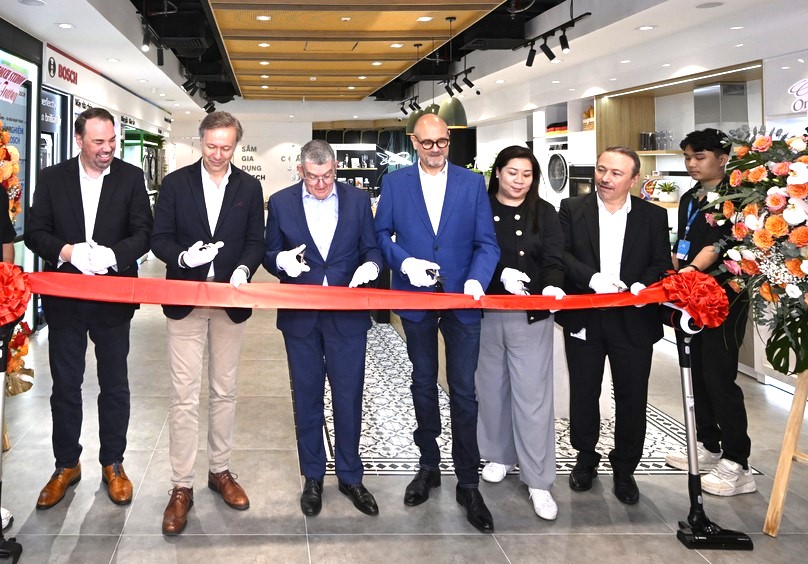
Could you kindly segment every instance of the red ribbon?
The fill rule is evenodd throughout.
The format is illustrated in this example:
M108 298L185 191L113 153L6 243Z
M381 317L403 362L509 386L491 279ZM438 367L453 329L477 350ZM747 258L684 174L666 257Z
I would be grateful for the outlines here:
M29 282L27 274L22 272L19 267L12 264L0 261L0 326L3 326L20 318L25 312L31 293ZM4 209L1 213L5 213Z

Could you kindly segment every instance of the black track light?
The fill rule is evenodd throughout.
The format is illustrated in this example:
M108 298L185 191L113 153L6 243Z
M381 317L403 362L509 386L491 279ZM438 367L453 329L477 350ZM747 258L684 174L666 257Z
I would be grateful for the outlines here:
M571 52L571 50L567 36L564 30L561 35L559 40L562 53L567 54Z
M144 34L141 47L141 51L145 53L150 50L150 33L148 27L144 27Z
M422 110L422 107L418 104L417 99L418 98L415 98L413 103L414 107L415 110L418 111Z
M189 91L191 87L195 84L195 81L189 77L182 85L183 90L188 91Z
M405 102L402 102L400 105L400 109L404 115L408 115L408 113L405 106Z
M544 42L540 47L540 48L547 58L550 61L554 60L556 57L552 50L551 49L547 44L547 42L546 37Z
M411 111L415 111L418 109L415 104L415 98L410 98L409 101L408 107L409 107Z
M187 92L189 96L194 96L197 92L199 88L197 84L195 82L188 90L187 88Z
M464 84L470 88L474 88L474 84L473 83L469 78L467 73L463 78L463 80Z
M215 106L213 102L212 101L208 101L208 102L203 108L206 112L207 113L211 113L215 111Z
M163 47L158 45L157 50L157 65L159 66L163 66L164 64L164 52Z
M454 96L454 92L451 86L451 80L446 80L444 87L449 96L452 97Z
M526 62L526 66L531 67L532 67L537 53L533 43L530 44L530 49L528 54Z
M452 85L452 86L457 93L462 93L462 87L458 84L457 80L458 80L456 76Z

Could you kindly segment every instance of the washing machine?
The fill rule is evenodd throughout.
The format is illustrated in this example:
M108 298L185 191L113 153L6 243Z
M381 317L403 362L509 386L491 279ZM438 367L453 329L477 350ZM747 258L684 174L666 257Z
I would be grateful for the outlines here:
M569 197L569 168L567 150L565 144L549 144L546 150L536 156L541 168L542 174L539 184L539 195L558 209L562 199Z

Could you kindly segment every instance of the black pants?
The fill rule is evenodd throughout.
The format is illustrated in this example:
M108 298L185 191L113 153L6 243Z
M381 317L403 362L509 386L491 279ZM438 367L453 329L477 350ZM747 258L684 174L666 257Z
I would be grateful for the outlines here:
M614 471L624 473L633 473L642 456L646 430L646 410L648 386L653 349L652 345L640 346L633 344L630 338L623 314L617 307L592 313L587 324L585 341L571 336L569 331L565 329L565 348L570 380L570 443L578 452L578 461L589 466L597 466L602 456L596 451L600 430L599 400L606 356L609 358L615 398L615 447L608 455Z
M692 372L697 438L709 451L716 452L723 449L723 457L747 467L751 448L751 441L747 433L747 416L745 408L743 391L737 383L739 349L744 338L749 304L745 297L729 293L730 308L728 317L720 327L712 329L706 328L693 337L691 344Z
M75 313L69 324L49 328L49 359L53 385L50 403L53 421L52 444L57 467L74 467L78 463L82 450L80 439L83 415L81 390L84 377L88 334L95 345L95 352L100 390L98 397L99 438L100 442L99 462L104 466L123 461L130 411L130 399L127 368L130 320L116 326L101 325L98 308L104 305L90 302L77 304Z

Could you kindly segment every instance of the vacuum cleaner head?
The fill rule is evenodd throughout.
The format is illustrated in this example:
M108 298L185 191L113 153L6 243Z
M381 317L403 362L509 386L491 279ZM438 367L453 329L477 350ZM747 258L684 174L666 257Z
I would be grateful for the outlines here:
M730 530L725 530L711 522L709 526L702 529L695 529L685 522L680 520L677 535L678 540L688 549L701 550L717 549L718 550L753 550L753 543L750 537L744 533Z

